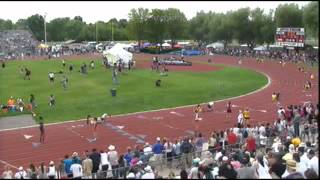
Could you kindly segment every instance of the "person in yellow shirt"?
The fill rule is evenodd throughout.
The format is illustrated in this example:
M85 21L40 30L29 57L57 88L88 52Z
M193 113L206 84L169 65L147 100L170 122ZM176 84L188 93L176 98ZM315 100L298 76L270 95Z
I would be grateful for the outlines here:
M291 142L295 147L298 147L300 145L301 141L299 137L296 137L292 139Z
M275 92L272 94L272 102L276 102L277 100L277 96Z
M200 117L199 119L199 114L202 110L201 106L202 105L198 104L195 109L194 111L195 113L195 121L198 121L202 119Z
M249 110L247 107L243 112L243 116L245 121L245 124L249 124L250 115Z

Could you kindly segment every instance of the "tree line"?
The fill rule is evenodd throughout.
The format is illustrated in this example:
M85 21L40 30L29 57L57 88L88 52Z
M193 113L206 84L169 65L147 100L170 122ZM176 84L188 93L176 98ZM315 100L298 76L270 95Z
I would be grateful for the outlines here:
M295 3L279 5L276 9L266 13L260 8L253 9L247 8L242 8L224 13L207 12L199 11L193 19L187 20L183 12L175 8L163 9L154 9L150 10L145 8L131 9L129 13L129 19L122 19L118 20L114 18L106 22L100 21L93 23L88 23L84 22L81 16L77 16L72 19L67 17L54 19L46 23L47 37L47 41L63 41L72 39L78 42L95 40L102 41L117 40L115 41L128 40L137 40L139 43L143 40L162 44L165 39L170 39L173 45L177 40L186 39L194 40L203 43L221 41L226 45L234 40L247 45L252 48L258 44L269 44L274 42L274 35L277 27L305 27L307 37L318 38L319 26L319 5L317 0L309 3L301 8ZM44 16L36 14L24 19L19 19L15 24L10 20L6 20L0 19L0 30L8 30L17 29L30 30L38 41L44 40Z

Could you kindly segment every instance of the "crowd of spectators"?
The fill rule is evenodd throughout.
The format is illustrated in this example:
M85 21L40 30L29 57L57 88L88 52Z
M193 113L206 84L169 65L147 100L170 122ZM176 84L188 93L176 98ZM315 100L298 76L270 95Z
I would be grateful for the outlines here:
M48 168L43 161L37 169L32 162L27 170L21 166L15 174L8 165L2 174L2 178L36 178L105 178L149 179L162 178L158 172L165 167L171 169L168 177L175 178L201 179L224 178L252 179L261 178L273 178L277 179L282 178L296 179L305 178L318 178L319 174L318 163L318 129L319 105L314 105L311 103L306 103L301 105L289 106L286 109L279 105L277 113L277 119L272 123L267 123L249 124L242 126L234 125L234 127L219 131L214 130L207 139L199 132L195 132L194 136L184 137L170 140L170 139L158 137L153 145L147 143L143 146L135 145L134 148L128 147L124 154L120 154L113 144L101 150L93 149L91 152L87 151L80 153L74 152L72 156L66 155L58 162L50 161ZM176 174L171 170L177 168L181 171Z
M231 56L246 57L260 58L267 59L273 59L287 61L296 62L300 61L311 64L312 65L319 62L319 59L318 50L302 50L298 51L285 49L281 48L271 48L268 50L257 51L253 50L249 50L248 48L240 47L231 47L225 49L221 51L214 51L215 53L229 55Z
M34 54L36 54L36 47L37 49L39 43L32 35L29 31L23 30L3 30L5 31L0 31L0 53L4 53L3 54L8 56L8 58L15 59L16 57L25 56L30 56Z

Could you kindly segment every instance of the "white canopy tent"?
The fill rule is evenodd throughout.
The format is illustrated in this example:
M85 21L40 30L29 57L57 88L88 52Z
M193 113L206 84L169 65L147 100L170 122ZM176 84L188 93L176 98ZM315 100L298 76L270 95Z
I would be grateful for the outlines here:
M210 44L205 47L208 48L212 48L219 49L223 49L224 47L225 46L221 43L217 42Z
M170 44L166 42L167 43L163 43L162 46L163 47L171 47L171 45Z
M255 48L252 50L259 51L266 51L268 49L264 46L259 46Z
M132 53L131 53L124 49L125 48L129 48L133 46L118 43L110 49L103 51L103 56L107 58L108 60L108 64L111 66L113 66L114 63L118 63L121 58L122 61L125 65L125 67L128 67L128 63L132 61L133 56Z

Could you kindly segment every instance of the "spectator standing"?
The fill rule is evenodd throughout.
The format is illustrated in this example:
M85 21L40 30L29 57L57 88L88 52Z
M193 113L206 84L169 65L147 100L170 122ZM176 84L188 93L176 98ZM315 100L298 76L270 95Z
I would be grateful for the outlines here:
M72 161L75 162L71 165L70 170L72 173L73 180L74 179L81 179L83 175L83 170L81 165L77 159L76 158L75 156Z
M294 115L293 124L294 122L294 135L295 137L300 135L300 131L299 126L300 126L301 118L300 114L297 112L295 112Z
M208 145L208 149L213 155L215 153L215 149L217 142L216 136L214 132L212 134L211 132L211 137L209 138Z
M172 141L171 143L169 139L166 139L166 142L164 144L164 150L166 154L167 166L168 168L172 168L172 164L173 152L173 146Z
M53 161L50 161L48 169L48 173L47 174L49 179L56 179L57 177L57 171L55 165Z
M182 158L183 168L189 168L191 167L192 159L192 147L191 143L190 143L188 138L185 138L182 143L180 149L182 154Z
M18 173L17 171L14 177L16 179L26 179L27 178L27 174L25 170L24 170L22 166L18 168Z
M64 160L62 159L60 159L60 162L57 168L57 179L62 179L67 177L67 176L64 165Z
M256 144L255 139L252 134L249 134L249 135L246 142L247 146L247 152L248 150L251 154L252 153L256 151Z
M92 174L93 164L91 159L89 157L88 152L87 150L84 154L84 158L85 157L83 161L82 162L83 174L83 178L88 179L92 178Z
M47 168L44 164L44 162L41 162L39 169L40 173L39 171L39 179L48 179L47 172Z
M314 150L309 150L308 154L309 160L310 158L309 164L309 168L314 170L317 174L319 177L319 160L317 156L315 154Z
M33 163L31 163L29 167L29 169L27 169L27 176L31 179L37 179L38 176L37 171Z
M159 163L160 163L162 169L162 155L164 154L162 154L164 150L164 146L160 143L161 141L160 137L157 137L156 140L156 142L153 146L152 150L154 154L155 158L155 161Z
M131 147L127 147L127 152L124 156L125 162L126 160L126 166L130 166L130 163L133 158L133 154L131 150Z
M108 159L111 165L112 173L114 178L118 178L118 171L119 165L118 158L119 160L118 153L115 149L115 146L111 145L108 147L109 151L107 154L108 154Z
M5 165L4 170L5 168L4 172L3 172L1 177L4 179L12 179L13 177L13 173L8 165Z
M108 154L103 150L100 151L101 165L101 169L103 172L103 177L106 177L107 175L108 168L109 170L111 167L109 168Z
M288 175L283 177L283 178L288 179L303 179L303 175L299 172L296 171L297 167L297 165L296 161L295 161L291 159L290 159L286 161L286 164Z
M64 169L66 173L68 178L71 178L72 177L72 173L70 169L70 168L72 164L72 159L70 159L68 154L66 154L65 157L64 161L63 159L64 167L66 169Z
M241 167L235 171L237 171L237 179L258 179L258 175L255 169L254 168L254 167L249 166L250 164L250 159L249 155L245 154L243 157L242 162L242 167Z
M92 152L89 156L89 157L92 161L93 164L92 173L93 178L94 180L97 176L97 171L99 170L99 166L101 161L100 155L95 148L93 150L92 148Z

